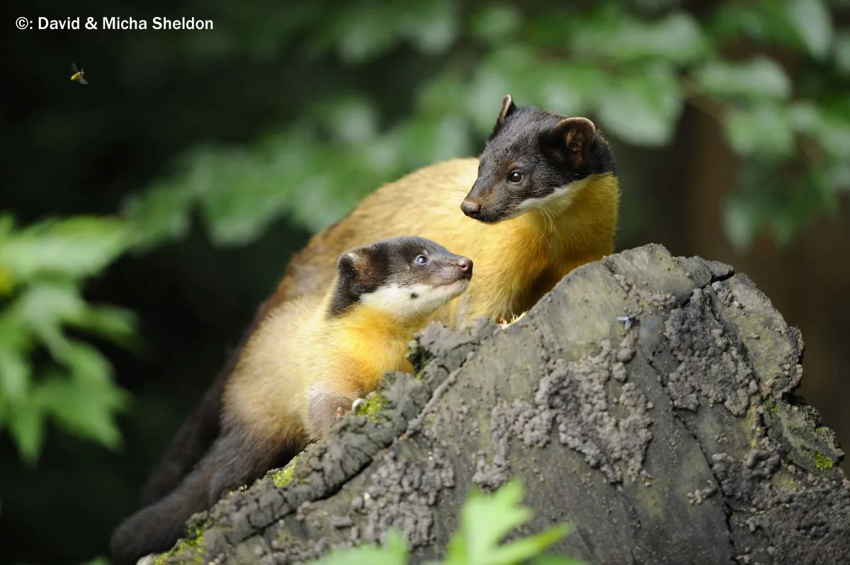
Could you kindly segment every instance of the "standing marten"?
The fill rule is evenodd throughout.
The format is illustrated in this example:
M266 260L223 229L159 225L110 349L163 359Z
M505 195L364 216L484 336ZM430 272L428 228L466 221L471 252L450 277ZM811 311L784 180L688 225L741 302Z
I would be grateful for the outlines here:
M383 187L365 199L341 221L313 237L305 249L294 256L276 292L261 306L247 335L261 322L268 311L300 296L324 293L333 280L336 257L345 249L379 239L408 234L421 236L451 245L453 250L476 261L476 281L465 294L434 314L460 328L480 316L509 319L529 309L569 271L613 252L618 213L619 190L615 162L610 146L589 119L554 114L532 107L517 107L509 95L505 97L494 128L479 159L455 159L421 169ZM215 437L222 390L230 370L226 366L179 432L150 477L142 496L149 503L169 492L192 467Z
M337 417L351 408L353 402L377 388L385 371L413 371L406 357L409 342L433 312L465 291L471 280L473 264L469 259L453 254L432 241L416 237L400 237L345 251L336 262L336 275L325 295L303 296L272 309L247 342L224 389L220 435L198 465L173 492L127 519L112 535L112 554L116 565L130 565L143 556L169 549L182 534L186 520L193 514L207 509L227 492L253 481L270 469L285 462L311 442L322 437Z

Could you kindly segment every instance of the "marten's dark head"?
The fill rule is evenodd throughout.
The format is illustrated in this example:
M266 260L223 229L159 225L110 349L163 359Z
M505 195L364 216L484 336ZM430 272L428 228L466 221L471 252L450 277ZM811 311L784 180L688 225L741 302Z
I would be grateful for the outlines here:
M583 188L583 181L592 175L602 173L616 174L614 159L609 146L590 120L580 117L567 118L532 107L517 107L510 96L504 98L496 124L480 157L477 180L460 206L465 215L486 223L494 223L517 216L530 209L547 207L556 203L568 203L572 193Z
M401 320L407 320L415 316L426 317L438 308L465 291L471 279L473 266L471 259L456 255L431 240L417 237L396 237L349 250L340 256L337 263L338 277L330 312L331 316L341 315L358 303L386 312Z

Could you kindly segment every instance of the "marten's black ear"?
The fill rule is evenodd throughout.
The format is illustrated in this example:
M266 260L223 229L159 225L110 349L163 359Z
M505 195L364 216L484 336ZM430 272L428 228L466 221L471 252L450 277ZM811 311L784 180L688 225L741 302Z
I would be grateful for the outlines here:
M366 252L364 248L355 248L344 253L340 256L337 262L337 267L340 278L348 282L357 280L358 274L366 259L365 254Z
M570 117L562 120L550 130L549 135L552 142L561 149L563 156L574 168L578 168L585 164L589 158L596 132L595 125L589 119L581 117Z
M507 94L503 99L501 109L497 121L497 125L502 123L506 118L514 112L517 108L512 99L511 95Z

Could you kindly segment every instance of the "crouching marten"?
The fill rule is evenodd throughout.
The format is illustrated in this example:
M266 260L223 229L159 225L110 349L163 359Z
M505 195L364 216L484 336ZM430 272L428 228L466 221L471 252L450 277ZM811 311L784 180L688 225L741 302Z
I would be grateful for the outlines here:
M529 309L565 275L577 267L612 253L617 224L619 191L615 162L610 146L588 118L566 117L531 107L517 107L509 95L504 98L494 128L479 159L455 159L420 169L377 190L335 225L316 235L293 259L277 290L260 308L254 320L254 328L269 311L300 296L325 293L334 277L336 257L348 248L384 238L413 234L449 244L454 251L470 258L477 264L475 282L465 294L442 308L434 315L457 327L464 327L480 316L509 319ZM143 499L150 501L169 491L185 472L189 471L215 435L221 392L230 369L225 368L181 429L149 479Z
M414 333L425 325L431 313L466 290L472 275L472 260L453 254L432 241L416 237L400 237L349 250L338 258L335 278L325 296L302 297L273 308L248 340L223 391L221 433L195 470L188 474L173 492L127 519L112 535L112 554L116 565L129 565L146 555L169 549L182 534L186 520L193 514L209 508L225 493L253 481L270 469L285 462L312 441L322 437L339 415L351 409L352 403L375 389L386 371L412 371L405 354Z

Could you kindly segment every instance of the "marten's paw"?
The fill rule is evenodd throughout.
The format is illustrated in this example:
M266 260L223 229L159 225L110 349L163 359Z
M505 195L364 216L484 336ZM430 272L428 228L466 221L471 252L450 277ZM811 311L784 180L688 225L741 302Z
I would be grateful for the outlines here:
M349 411L356 412L357 410L365 401L363 398L356 398L353 402L349 410L345 410L342 406L338 406L336 410L336 418L337 420L343 416Z

